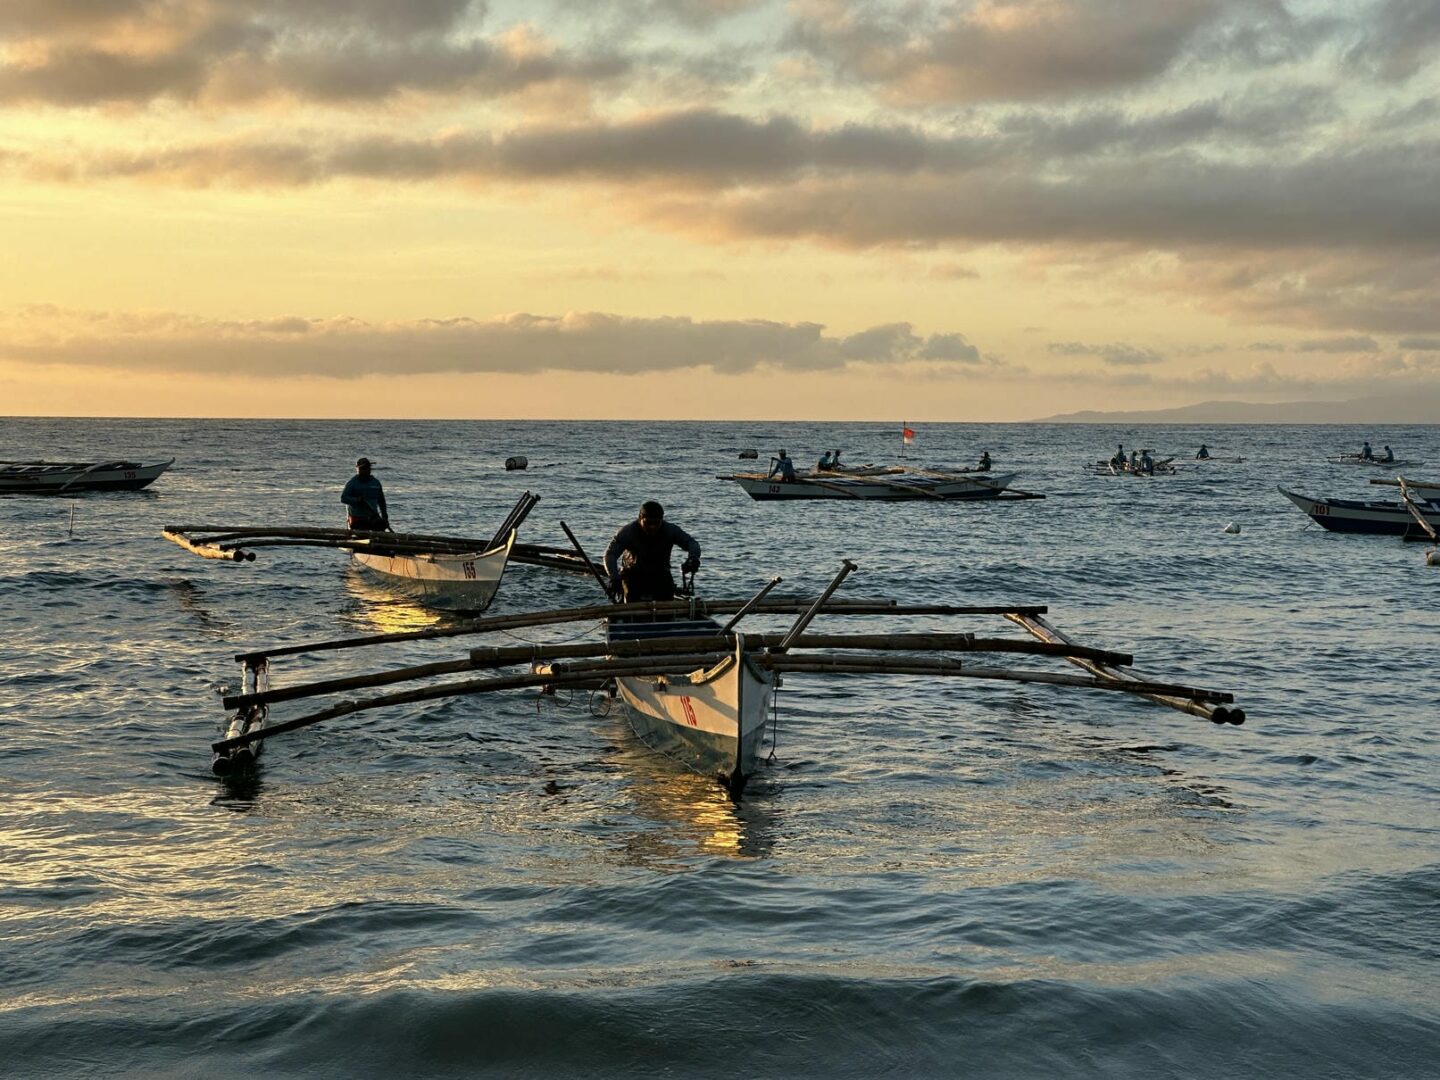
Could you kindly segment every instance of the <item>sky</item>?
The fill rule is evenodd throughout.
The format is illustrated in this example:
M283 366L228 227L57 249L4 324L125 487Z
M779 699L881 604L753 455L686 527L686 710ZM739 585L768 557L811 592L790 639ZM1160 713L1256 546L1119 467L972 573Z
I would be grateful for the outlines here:
M1215 399L1272 402L1384 395L1440 403L1440 4L1433 0L901 0L526 0L3 0L0 32L0 415L521 418L1020 420L1080 409L1156 409Z

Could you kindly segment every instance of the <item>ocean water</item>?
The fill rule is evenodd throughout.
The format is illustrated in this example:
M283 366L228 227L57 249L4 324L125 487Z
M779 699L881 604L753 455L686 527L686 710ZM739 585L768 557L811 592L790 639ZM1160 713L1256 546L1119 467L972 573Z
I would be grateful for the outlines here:
M1368 438L1429 462L1416 477L1440 477L1440 428L918 425L917 463L964 464L985 449L1047 500L1007 504L757 504L720 479L744 447L789 448L803 463L838 445L851 463L897 459L900 424L3 420L5 456L178 458L148 492L0 500L0 1074L11 1076L515 1076L1440 1077L1440 570L1424 565L1422 545L1322 533L1275 490L1279 483L1312 495L1375 496L1367 471L1324 463ZM565 520L593 553L652 496L704 545L703 594L745 597L779 574L784 592L816 593L848 557L860 565L839 594L922 602L1050 604L1050 620L1087 643L1133 652L1141 674L1234 691L1250 720L1224 727L1120 695L1053 687L900 677L790 677L780 695L777 753L739 802L638 745L621 716L587 697L518 692L365 712L271 740L255 776L236 782L211 776L209 752L244 649L445 622L365 579L335 551L265 549L246 566L199 560L160 538L162 524L340 524L339 490L362 452L377 461L397 529L488 536L522 489L542 496L520 538L560 546ZM462 656L474 638L276 661L275 683ZM1121 441L1188 458L1203 440L1215 454L1247 458L1144 481L1083 472ZM586 579L513 566L491 612L591 603L599 597ZM905 626L1020 635L993 616ZM586 627L497 634L486 643L556 640ZM840 628L900 629L899 620L856 620ZM525 473L503 471L513 453L530 458Z

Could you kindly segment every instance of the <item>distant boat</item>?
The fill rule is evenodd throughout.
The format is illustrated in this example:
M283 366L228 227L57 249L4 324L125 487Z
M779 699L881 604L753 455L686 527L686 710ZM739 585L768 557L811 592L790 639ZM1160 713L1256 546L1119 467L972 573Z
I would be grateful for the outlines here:
M759 473L739 473L717 477L737 483L752 499L759 501L789 500L848 499L867 501L944 501L1035 498L1044 497L1025 492L1006 492L1007 487L1017 474L966 473L889 467L871 467L863 470L801 474L789 481Z
M1282 488L1277 489L1326 530L1347 533L1420 537L1424 532L1404 502L1335 499L1331 498L1314 499ZM1440 498L1414 499L1412 504L1432 527L1440 527Z
M1336 455L1326 460L1334 464L1344 464L1395 469L1423 465L1425 461L1394 458L1389 460L1379 457L1366 458L1361 453Z
M1132 466L1128 460L1117 465L1113 460L1098 461L1084 466L1086 471L1097 474L1141 476L1172 475L1178 471L1172 457L1163 459L1152 459L1151 467L1147 470L1138 463Z
M118 460L92 462L0 461L0 494L41 494L54 495L83 491L108 490L139 490L149 485L171 466L175 458L163 462L146 464Z

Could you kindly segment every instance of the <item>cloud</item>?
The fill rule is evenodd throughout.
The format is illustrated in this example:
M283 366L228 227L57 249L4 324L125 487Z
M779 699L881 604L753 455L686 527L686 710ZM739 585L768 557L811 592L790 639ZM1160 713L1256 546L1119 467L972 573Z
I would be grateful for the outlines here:
M1418 351L1440 351L1440 338L1428 338L1406 337L1400 339L1397 343L1399 348Z
M1134 367L1156 364L1164 361L1164 356L1152 349L1120 343L1098 345L1073 342L1054 342L1047 344L1047 349L1051 354L1066 356L1095 356L1108 365L1116 367Z
M1348 353L1355 352L1377 352L1380 346L1373 338L1366 336L1349 336L1305 341L1295 345L1295 351L1302 352Z
M350 178L422 182L448 179L621 183L643 178L673 189L668 199L646 189L631 202L637 215L668 227L748 237L807 240L849 247L954 243L1021 243L1123 244L1141 248L1241 246L1245 249L1351 247L1433 250L1440 242L1440 201L1433 197L1440 166L1440 140L1317 153L1294 160L1214 160L1192 153L1047 162L1007 156L1005 145L978 135L931 137L908 127L849 124L833 128L808 127L784 116L761 121L705 109L628 120L520 129L501 136L472 132L424 137L374 136L285 140L256 136L131 152L92 152L74 159L36 154L11 160L34 176L83 181L133 177L189 184L296 185ZM722 188L721 196L687 199L685 188Z
M71 107L115 103L143 105L163 99L231 107L270 98L286 98L342 105L375 102L406 94L502 96L537 86L564 82L601 83L625 74L629 64L614 53L596 50L577 55L520 26L483 38L472 30L484 7L469 0L184 0L119 3L112 7L88 0L66 0L51 11L25 0L20 12L0 17L0 49L11 39L11 61L0 67L0 105L45 104Z
M1188 253L1169 274L1149 274L1137 285L1180 297L1216 313L1250 322L1288 325L1311 330L1333 330L1348 336L1380 334L1426 335L1440 332L1440 255L1427 251L1395 252L1354 248L1326 252L1317 250L1231 251Z
M1352 66L1375 72L1385 79L1402 80L1413 76L1440 53L1440 7L1431 0L1387 0L1367 10L1361 39L1347 52L1346 59Z
M460 318L371 323L351 318L309 319L293 316L243 321L212 320L172 313L76 312L41 305L0 314L0 360L132 370L350 378L375 374L465 373L567 371L626 375L704 367L722 374L744 374L764 366L793 371L828 371L850 363L884 366L917 364L933 375L936 365L975 363L974 350L958 332L920 337L907 322L885 325L843 337L827 334L822 324L745 320L696 321L686 317L640 318L576 311L562 316L515 314L489 320Z
M1270 22L1276 9L1269 2L1250 6L1235 0L1171 0L1165 3L1122 3L1111 0L982 0L964 5L914 3L902 6L834 0L814 0L801 8L789 42L831 66L845 79L876 89L892 101L910 105L1047 98L1112 90L1150 82L1172 68L1203 35L1226 19Z

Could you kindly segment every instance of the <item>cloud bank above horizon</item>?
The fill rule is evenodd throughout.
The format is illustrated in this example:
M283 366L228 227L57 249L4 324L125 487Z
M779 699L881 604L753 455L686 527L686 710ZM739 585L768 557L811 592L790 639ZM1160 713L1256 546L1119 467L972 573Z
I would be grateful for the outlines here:
M1117 384L1140 407L1211 387L1269 395L1378 377L1431 384L1440 319L1440 8L1424 0L1176 0L974 0L962 3L816 0L645 0L597 5L464 0L16 0L0 12L0 195L24 220L17 248L46 272L0 274L0 304L11 328L0 361L194 373L241 364L268 377L348 378L377 371L534 374L561 371L666 377L695 367L737 378L759 371L976 380L969 401L991 410L1029 380L1060 396ZM235 296L203 284L196 239L269 269ZM114 287L55 253L86 233L118 269ZM167 223L153 239L117 221L116 211ZM1270 344L1276 360L1267 375L1254 361Z

